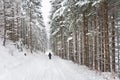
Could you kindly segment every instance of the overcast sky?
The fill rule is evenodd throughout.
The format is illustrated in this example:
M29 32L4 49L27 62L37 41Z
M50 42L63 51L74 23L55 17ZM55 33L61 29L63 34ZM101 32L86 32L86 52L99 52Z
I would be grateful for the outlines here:
M49 31L50 33L50 27L48 23L49 19L50 12L51 6L52 5L48 2L51 0L42 0L42 7L43 5L42 9L42 13L43 17L46 27L46 28L48 39L50 38L49 34L50 35ZM48 46L47 44L49 50L49 39L48 41Z
M51 6L49 2L51 0L42 0L42 4L43 8L42 6L42 12L45 24L47 28L49 27L48 22L49 18L47 17L51 14L49 14Z

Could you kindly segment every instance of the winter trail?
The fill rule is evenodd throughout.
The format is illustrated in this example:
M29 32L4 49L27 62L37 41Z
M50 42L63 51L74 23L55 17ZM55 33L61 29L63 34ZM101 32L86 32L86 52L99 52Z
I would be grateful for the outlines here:
M101 80L101 77L93 72L89 71L91 70L85 70L88 68L78 66L78 65L72 63L72 62L60 59L60 58L54 56L50 61L46 55L41 55L39 56L34 56L34 58L32 58L32 60L25 63L23 63L23 64L13 68L5 73L1 75L0 76L0 80Z

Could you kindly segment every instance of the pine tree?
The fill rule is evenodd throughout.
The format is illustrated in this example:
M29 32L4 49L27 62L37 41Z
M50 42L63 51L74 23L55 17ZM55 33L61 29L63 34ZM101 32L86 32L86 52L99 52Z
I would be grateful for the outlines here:
M4 8L3 11L4 9L4 37L3 46L5 46L6 40L6 11L5 0L3 0L3 4Z

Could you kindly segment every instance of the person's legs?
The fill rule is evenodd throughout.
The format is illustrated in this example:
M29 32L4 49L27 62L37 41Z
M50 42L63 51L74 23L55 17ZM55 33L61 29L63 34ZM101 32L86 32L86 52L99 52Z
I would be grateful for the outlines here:
M51 59L51 56L49 54L49 59Z

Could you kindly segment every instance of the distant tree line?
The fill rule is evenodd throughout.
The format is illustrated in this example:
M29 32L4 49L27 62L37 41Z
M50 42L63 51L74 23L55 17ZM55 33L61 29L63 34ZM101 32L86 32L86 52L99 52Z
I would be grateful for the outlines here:
M43 20L43 18L41 12L41 0L0 0L0 37L3 38L3 44L5 47L7 40L10 40L14 42L18 49L24 47L30 49L31 53L36 50L45 51L47 47L46 45L47 43L47 39L46 35L45 26Z
M114 72L120 75L120 1L118 0L55 0L53 1L51 0L52 7L51 12L50 18L51 30L51 43L52 51L57 55L64 59L72 60L74 62L83 65L85 65L92 69L97 70L104 72Z

